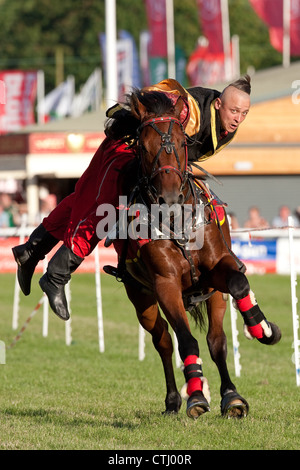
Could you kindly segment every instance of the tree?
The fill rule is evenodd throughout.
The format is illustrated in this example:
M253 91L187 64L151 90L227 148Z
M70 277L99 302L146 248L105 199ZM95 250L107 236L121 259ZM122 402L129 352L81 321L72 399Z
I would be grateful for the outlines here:
M74 74L77 87L84 83L95 67L103 66L98 35L105 30L105 0L0 0L1 27L0 34L1 54L0 69L44 69L46 79L46 92L55 87L56 65L55 59L57 48L62 47L64 58L64 76ZM229 0L230 28L231 35L238 34L240 38L241 72L245 72L250 65L258 69L282 63L282 56L271 47L267 28L254 12L248 0ZM174 0L175 40L188 57L194 50L201 31L196 0ZM117 0L117 29L130 31L139 46L139 36L141 31L147 29L144 0Z

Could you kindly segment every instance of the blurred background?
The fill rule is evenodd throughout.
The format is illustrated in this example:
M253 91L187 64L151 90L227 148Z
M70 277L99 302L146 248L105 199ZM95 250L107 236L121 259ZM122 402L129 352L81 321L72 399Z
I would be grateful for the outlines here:
M252 108L233 143L202 166L221 180L222 186L209 181L210 186L227 205L235 227L273 226L284 211L294 216L295 225L299 225L300 209L300 0L64 0L0 0L0 227L18 227L25 213L29 225L36 225L73 189L104 137L105 109L135 87L141 87L168 77L175 78L185 87L202 86L221 90L231 81L246 73L252 77Z

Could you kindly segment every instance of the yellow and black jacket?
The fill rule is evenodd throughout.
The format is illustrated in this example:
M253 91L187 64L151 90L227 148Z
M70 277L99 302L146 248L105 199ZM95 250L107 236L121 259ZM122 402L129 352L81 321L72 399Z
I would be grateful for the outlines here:
M232 141L237 131L229 133L225 137L221 138L222 129L218 110L215 109L215 102L221 93L216 90L200 87L196 87L185 89L175 79L166 79L155 85L143 88L143 91L159 91L177 94L178 96L182 95L187 98L189 107L189 120L184 130L194 143L188 147L188 157L189 161L197 161L201 162L216 154ZM107 116L113 118L115 113L120 111L120 105L116 105L107 111Z

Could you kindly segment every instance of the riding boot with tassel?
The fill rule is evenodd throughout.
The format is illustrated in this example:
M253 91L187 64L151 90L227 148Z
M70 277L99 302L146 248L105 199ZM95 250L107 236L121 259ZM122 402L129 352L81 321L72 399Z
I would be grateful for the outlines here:
M54 313L63 320L67 321L70 317L64 286L68 283L71 278L71 274L77 269L84 259L76 255L68 248L64 245L62 245L49 262L46 273L42 277L39 282L40 286L47 296L48 297L50 306Z
M45 257L59 241L59 240L54 237L46 230L41 223L32 233L26 243L13 247L12 250L15 260L18 265L17 276L20 287L25 296L29 295L31 290L31 281L36 267L39 261L45 258Z

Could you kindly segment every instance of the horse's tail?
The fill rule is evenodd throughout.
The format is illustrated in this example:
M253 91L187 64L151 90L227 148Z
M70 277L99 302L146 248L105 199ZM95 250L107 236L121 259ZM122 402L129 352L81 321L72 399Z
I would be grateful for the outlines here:
M195 323L196 327L199 327L200 331L202 331L206 329L207 323L207 313L206 302L202 301L193 306L189 306L189 312Z

